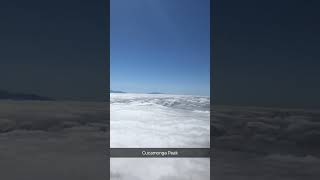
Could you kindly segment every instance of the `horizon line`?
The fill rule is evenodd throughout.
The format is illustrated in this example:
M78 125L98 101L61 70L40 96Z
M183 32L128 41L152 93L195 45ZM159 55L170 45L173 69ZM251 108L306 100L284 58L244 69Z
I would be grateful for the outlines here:
M135 94L160 94L175 95L183 95L198 96L203 96L210 97L210 93L209 95L193 94L179 93L163 92L138 92L127 91L115 90L111 90L110 88L109 93L109 94L114 93L119 93L119 94L123 93L126 94L124 93L130 94L128 93ZM110 92L113 91L115 92Z

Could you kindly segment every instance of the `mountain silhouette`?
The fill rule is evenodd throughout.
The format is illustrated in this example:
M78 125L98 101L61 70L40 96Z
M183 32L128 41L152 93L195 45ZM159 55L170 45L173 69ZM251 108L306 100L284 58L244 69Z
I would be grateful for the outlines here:
M14 93L4 90L0 90L0 99L13 100L54 100L48 97L42 96L40 96L35 94L21 93Z
M147 94L164 94L166 93L158 92L151 92L149 93Z
M127 92L119 91L110 90L110 93L125 93Z

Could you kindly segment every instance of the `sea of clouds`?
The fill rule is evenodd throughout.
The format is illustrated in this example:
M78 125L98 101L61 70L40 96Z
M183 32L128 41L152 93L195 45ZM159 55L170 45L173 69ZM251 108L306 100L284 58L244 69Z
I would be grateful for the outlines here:
M111 180L173 180L210 180L210 162L209 158L111 158L110 162L111 168Z
M22 101L0 100L0 165L1 179L6 180L34 179L57 180L67 180L108 179L108 158L106 155L106 150L108 142L108 104L104 102L76 102L54 101Z
M110 108L111 123L110 124L111 148L138 148L142 147L161 148L167 148L171 147L176 148L206 148L210 147L210 98L203 96L174 95L158 94L140 94L118 93L110 93L110 99L111 103Z

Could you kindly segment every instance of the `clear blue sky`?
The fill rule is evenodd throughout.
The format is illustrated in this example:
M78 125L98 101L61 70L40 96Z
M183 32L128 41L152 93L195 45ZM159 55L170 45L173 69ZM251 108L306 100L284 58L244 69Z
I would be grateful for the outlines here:
M111 24L110 22L111 38L111 60L110 64L111 68L111 89L132 92L160 92L178 94L185 94L206 95L210 95L210 13L209 0L111 0Z

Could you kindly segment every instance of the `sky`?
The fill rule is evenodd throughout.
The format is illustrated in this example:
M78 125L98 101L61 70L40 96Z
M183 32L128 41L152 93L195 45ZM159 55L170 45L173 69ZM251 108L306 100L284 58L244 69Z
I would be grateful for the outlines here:
M212 33L212 67L209 68L209 24L209 2L205 0L111 0L111 83L113 90L144 92L157 91L181 94L209 94L209 69L211 70L211 91L213 103L229 105L316 108L320 108L320 55L319 51L320 33L320 10L320 1L281 0L258 1L252 0L213 0ZM0 46L0 89L15 92L31 93L61 99L90 99L100 100L105 98L108 87L109 75L107 66L108 54L108 40L109 34L107 1L103 0L84 1L80 0L57 0L48 2L37 0L2 0L0 8L1 35Z
M0 45L0 89L12 92L32 93L57 99L96 100L101 100L105 98L108 91L108 82L109 78L107 72L107 40L108 36L107 17L107 1L101 0L92 0L88 1L76 0L56 0L52 1L34 0L22 1L24 0L5 0L1 1L0 12L0 19L1 25L0 32L1 36Z
M247 0L240 1L236 0L214 0L213 25L213 41L212 51L213 55L212 68L212 85L213 101L217 104L249 106L258 106L296 108L320 108L320 73L319 69L320 65L320 53L319 49L320 35L320 25L319 21L320 17L320 2L315 0L299 1L301 0L284 0L280 1L274 0L263 1Z
M111 0L110 9L110 53L111 89L129 92L137 92L141 93L158 92L174 94L210 95L210 7L209 0L152 0Z

